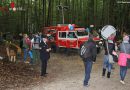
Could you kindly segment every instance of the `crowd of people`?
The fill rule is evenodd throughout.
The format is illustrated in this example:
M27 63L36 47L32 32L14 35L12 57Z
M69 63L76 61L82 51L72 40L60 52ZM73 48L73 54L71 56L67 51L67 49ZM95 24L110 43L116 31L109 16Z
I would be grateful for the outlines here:
M41 33L38 33L34 34L30 39L29 36L26 34L21 35L20 46L23 51L23 60L25 63L36 64L40 59L41 61L41 76L46 76L47 72L46 71L47 67L47 63L50 57L50 53L51 49L48 45L47 43L48 39L46 35L42 35ZM27 57L29 56L30 58L30 62L27 61Z
M110 54L113 58L114 61L114 56L118 56L118 62L117 60L119 67L120 65L120 82L123 84L125 84L125 77L127 73L128 66L130 66L130 43L130 39L127 33L124 33L122 38L122 42L119 45L117 49L117 43L113 40L116 38L112 36L110 37L109 37L107 41L104 41L104 52L105 50L103 61L102 77L105 77L107 71L107 78L110 78L112 73L111 70L113 67L113 63L110 62ZM34 64L38 62L38 60L41 60L41 76L47 77L45 76L48 74L46 70L47 70L47 63L50 57L50 53L51 49L48 45L47 43L48 39L46 35L42 35L41 33L36 33L30 37L26 34L19 34L20 38L20 47L23 51L23 61L26 63ZM85 77L83 83L83 85L88 87L89 85L89 81L92 68L93 62L95 62L95 58L97 50L96 49L96 44L92 37L94 35L90 36L87 42L88 42L89 48L90 53L88 57L83 59L84 64L85 68ZM117 55L117 51L119 50L120 51L119 55ZM30 57L30 60L27 60L28 56Z
M111 75L112 72L111 71L112 67L113 69L114 62L117 62L120 68L120 83L124 85L125 83L125 77L127 73L127 69L130 68L130 39L128 34L124 32L123 34L122 41L118 46L115 41L115 37L111 35L107 40L104 40L104 51L105 51L103 60L103 64L102 77L105 77L106 71L107 73L107 78L109 79ZM83 60L85 68L85 76L84 80L83 85L88 87L89 85L89 81L92 67L95 55L96 50L95 47L96 49L96 44L94 42L91 38L91 36L87 42L89 42L90 45L88 45L91 50L89 50L89 53L92 53L88 55L90 55L90 56L84 59ZM119 51L119 55L118 56L117 51ZM111 58L114 61L112 62L111 63Z

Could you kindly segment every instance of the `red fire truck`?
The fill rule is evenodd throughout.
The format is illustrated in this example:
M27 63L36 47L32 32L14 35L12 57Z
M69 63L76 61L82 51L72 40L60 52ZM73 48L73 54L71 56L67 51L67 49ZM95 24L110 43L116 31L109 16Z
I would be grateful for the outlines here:
M52 42L54 46L55 44L57 48L60 48L73 49L71 48L75 49L79 49L82 44L89 39L88 38L89 33L85 31L85 28L77 27L76 27L72 30L71 31L68 27L68 25L57 25L59 26L54 26L46 27L42 30L44 34L45 34L51 39L49 39L51 44ZM100 49L99 44L100 38L98 37L94 37L95 42L96 40L97 46L97 50L99 51Z

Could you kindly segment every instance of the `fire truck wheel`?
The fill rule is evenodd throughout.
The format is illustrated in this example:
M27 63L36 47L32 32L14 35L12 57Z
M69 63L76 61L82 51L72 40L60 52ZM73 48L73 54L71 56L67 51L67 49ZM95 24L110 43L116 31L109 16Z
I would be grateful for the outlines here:
M66 55L69 55L70 49L68 48L66 48Z
M78 49L77 52L80 56L80 49Z
M60 50L60 49L57 45L56 47L56 52L57 54Z

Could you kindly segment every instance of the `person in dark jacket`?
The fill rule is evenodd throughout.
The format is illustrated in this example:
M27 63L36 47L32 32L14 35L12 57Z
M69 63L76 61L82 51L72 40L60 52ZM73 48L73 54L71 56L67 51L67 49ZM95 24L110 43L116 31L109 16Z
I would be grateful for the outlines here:
M89 81L92 68L93 61L97 53L96 44L93 39L93 36L91 35L90 34L89 39L87 42L88 44L88 48L90 53L89 53L88 57L83 59L85 68L85 76L84 80L83 85L87 87L90 85L88 83Z
M42 40L39 46L40 46L40 52L41 66L41 76L44 76L45 77L47 73L46 71L47 69L47 63L50 57L50 52L51 48L48 47L47 42L47 37L43 37L45 38L42 38Z
M108 39L108 42L104 42L104 48L105 52L103 64L103 69L102 76L104 77L106 72L106 68L108 72L107 73L107 78L110 78L112 66L112 63L109 62L109 57L108 52L109 50L109 54L113 56L113 51L115 51L115 45L113 41L113 39ZM108 45L108 50L107 47L107 43Z

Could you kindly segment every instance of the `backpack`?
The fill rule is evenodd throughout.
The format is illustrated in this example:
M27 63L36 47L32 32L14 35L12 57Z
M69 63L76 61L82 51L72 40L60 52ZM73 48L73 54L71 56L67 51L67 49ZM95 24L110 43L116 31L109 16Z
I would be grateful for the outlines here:
M34 37L34 43L35 43L39 44L41 40L40 41L40 37Z
M89 57L89 52L90 54L89 49L89 47L88 42L85 42L82 46L81 44L80 51L80 57L84 59L88 57Z
M35 49L39 49L39 45L41 41L40 38L41 37L34 37L34 41L33 48Z

